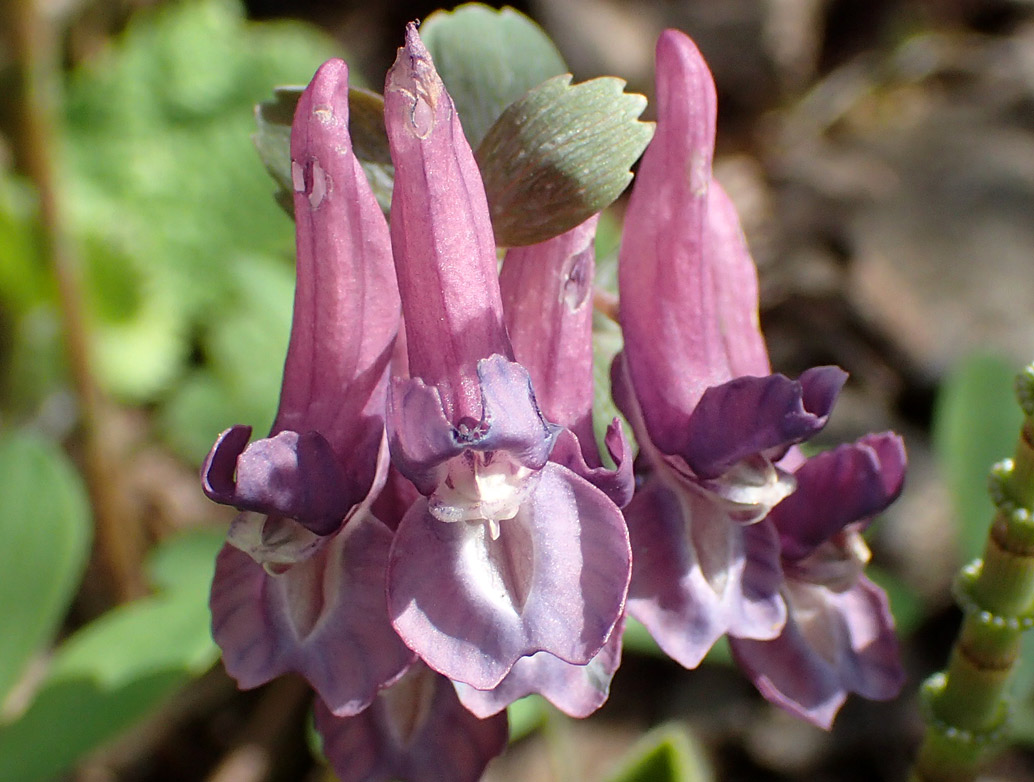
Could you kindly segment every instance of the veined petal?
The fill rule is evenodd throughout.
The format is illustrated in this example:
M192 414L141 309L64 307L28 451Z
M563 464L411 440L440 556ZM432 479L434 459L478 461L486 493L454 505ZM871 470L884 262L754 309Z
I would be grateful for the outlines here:
M382 436L386 373L401 312L387 224L352 149L348 128L348 70L341 60L330 60L321 67L300 99L292 127L291 148L297 243L297 277L293 321L279 409L272 431L318 432L332 445L359 497L366 495L374 479L375 454Z
M689 491L673 490L658 480L650 480L625 510L633 552L633 571L627 603L628 613L645 625L659 645L671 657L687 668L695 668L718 638L725 633L770 640L780 633L786 618L786 606L778 591L782 583L777 536L773 527L767 521L745 526L732 521L717 505L704 496Z
M464 419L481 420L480 397L475 369L478 360L496 353L513 358L504 325L493 234L482 179L452 103L413 24L407 26L406 41L387 77L385 89L385 119L395 174L392 204L391 237L407 332L410 374L439 389L447 418L455 425Z
M705 390L689 420L685 448L681 454L697 476L707 479L716 478L744 459L759 453L773 462L781 457L790 445L806 440L824 427L840 389L846 380L847 374L837 367L829 366L809 369L796 382L780 374L763 377L740 377Z
M477 782L490 760L505 749L508 736L507 719L505 713L482 721L461 706L449 681L418 663L396 685L384 691L366 711L355 716L336 718L319 698L315 705L315 725L323 740L323 750L341 782L372 782L442 780L453 782Z
M791 615L782 634L776 640L765 642L730 638L730 645L738 662L769 701L827 730L850 691L872 700L888 700L897 696L904 682L892 618L885 594L864 576L853 589L838 594L809 584L802 586L808 590L807 604L790 597Z
M244 553L227 544L219 554L211 592L212 635L222 650L226 669L244 690L255 687L291 670L303 675L337 714L354 714L368 706L379 689L397 679L414 658L389 623L384 595L385 568L392 537L390 531L369 514L354 519L309 558L273 577Z
M628 583L630 556L627 534L620 512L598 489L559 465L548 463L538 473L531 491L514 517L499 521L495 539L490 523L479 521L442 522L431 513L426 502L415 504L401 522L392 547L388 571L388 604L394 625L409 647L415 650L429 666L448 677L482 690L497 686L519 658L544 650L572 664L585 664L600 651L621 614Z
M627 209L619 262L620 316L629 371L651 439L664 453L676 453L682 450L688 417L705 388L727 381L731 376L720 327L719 306L714 269L708 258L708 205L715 132L716 98L712 76L693 42L682 33L670 29L661 34L656 49L656 103L659 115L655 134L642 159Z
M498 713L515 701L530 694L539 693L569 716L576 718L587 717L603 705L609 694L610 683L621 661L621 639L624 629L624 618L622 616L602 650L586 665L572 665L546 652L541 652L520 658L498 686L490 690L479 690L459 682L454 684L461 703L478 717L485 718Z
M594 237L598 218L594 216L574 229L540 244L511 249L507 252L500 275L500 281L506 325L517 361L528 370L540 409L547 420L571 430L581 443L585 460L592 468L601 466L592 426L593 381L592 350L593 285L595 273Z
M810 458L795 472L798 489L773 509L770 516L780 533L784 558L793 560L802 559L849 524L869 519L883 510L898 497L903 486L906 461L904 442L900 436L890 432L866 436L851 444L843 445Z
M293 518L316 535L327 535L336 531L352 507L361 501L365 493L348 478L330 443L319 432L311 431L301 435L293 431L283 431L273 436L248 444L252 427L234 426L220 434L202 468L202 486L207 496L216 502L268 515ZM377 460L373 451L370 478L372 482Z
M444 481L447 462L467 450L482 452L503 451L518 464L530 470L540 469L548 459L559 429L542 418L527 370L499 354L477 361L479 420L454 426L446 416L439 389L429 386L419 379L394 378L388 404L387 429L393 464L426 495L432 494Z

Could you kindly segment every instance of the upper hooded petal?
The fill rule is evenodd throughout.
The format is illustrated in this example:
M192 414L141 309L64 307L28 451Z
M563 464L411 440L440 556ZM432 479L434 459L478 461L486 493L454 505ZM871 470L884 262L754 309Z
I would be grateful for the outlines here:
M576 718L585 718L601 707L606 701L612 679L621 662L621 640L624 628L623 616L601 651L586 665L572 665L546 652L541 652L519 659L501 683L491 690L479 690L462 683L455 683L457 694L464 706L477 716L484 718L498 713L516 700L534 693L539 693L567 715Z
M822 728L830 728L837 712L850 691L872 700L889 700L899 693L905 679L893 629L893 620L885 594L864 576L852 589L841 593L809 586L811 599L823 601L822 610L807 606L807 622L822 622L826 625L806 632L800 623L805 620L791 602L791 616L779 638L765 642L730 638L730 645L738 662L768 700ZM819 634L821 647L815 644Z
M707 216L715 133L716 101L714 83L705 62L688 36L670 29L659 37L656 52L656 101L658 116L656 132L640 163L627 210L619 262L620 316L629 370L651 439L663 452L679 452L688 416L705 388L729 380L730 374L718 320L715 272L708 260Z
M716 478L747 457L760 454L774 461L783 455L789 446L806 440L824 427L840 389L848 375L836 366L809 368L796 382L780 374L763 377L739 377L704 391L689 420L684 450L680 453L698 477Z
M906 461L904 442L900 436L889 432L868 435L851 444L846 444L811 457L794 473L797 483L797 490L773 508L770 515L780 534L784 558L794 560L805 558L817 547L854 522L868 519L884 510L900 493L904 480Z
M455 425L465 418L480 420L480 398L475 368L478 360L496 353L513 358L504 325L493 234L481 176L451 100L413 24L408 25L405 43L387 77L385 89L385 119L395 174L392 204L391 236L407 332L410 375L439 388L447 418Z
M773 638L780 633L786 618L786 606L779 592L782 582L777 535L767 520L746 526L733 522L716 503L695 492L671 489L659 480L651 480L625 510L633 552L633 571L627 603L628 613L645 625L664 652L687 668L695 668L718 638L727 633L756 638Z
M292 326L279 409L272 431L319 432L337 453L357 501L367 494L374 477L375 455L382 438L386 375L400 315L399 296L395 277L388 226L351 147L348 125L348 71L342 60L330 60L320 68L299 100L291 135L291 151L296 223L297 279Z
M586 463L595 468L601 465L592 425L592 406L594 397L592 328L595 261L594 237L598 218L593 217L575 228L543 243L508 250L504 260L500 280L506 324L516 359L528 370L544 418L572 430L581 444Z
M559 465L549 463L539 471L516 516L499 521L499 538L492 539L488 524L477 521L442 522L433 516L423 500L410 509L398 528L392 548L388 574L388 608L399 634L431 667L450 678L483 690L497 686L519 658L544 650L572 664L585 664L601 650L623 610L631 562L627 534L620 511L596 488Z
M423 782L427 780L448 780L452 782L477 782L490 760L505 749L508 736L507 716L503 713L486 720L478 719L460 704L450 682L417 663L398 684L383 692L370 708L355 717L335 717L320 699L315 704L315 725L323 740L323 749L340 782Z
M292 671L302 674L336 713L353 715L367 706L379 690L396 679L414 658L398 637L389 622L384 595L384 578L391 537L390 531L370 515L364 513L342 529L308 559L294 564L278 575L271 575L248 555L227 544L219 554L211 592L212 630L214 639L223 651L224 666L243 688L257 687L284 673Z

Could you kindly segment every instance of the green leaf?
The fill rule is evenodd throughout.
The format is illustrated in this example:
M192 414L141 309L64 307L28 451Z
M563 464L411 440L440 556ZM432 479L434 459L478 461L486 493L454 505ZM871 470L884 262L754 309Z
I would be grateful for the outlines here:
M1014 368L999 358L988 355L975 355L960 363L946 378L936 399L933 427L933 445L954 504L960 551L965 561L979 556L983 550L994 509L987 492L987 476L993 463L1012 455L1022 422L1022 413L1013 396Z
M549 707L545 699L538 695L530 695L513 702L507 709L507 714L509 726L509 738L510 742L518 741L543 726L549 714Z
M51 442L27 433L9 432L0 437L0 495L3 499L3 512L0 517L0 603L3 607L0 622L0 702L6 696L32 658L52 640L76 592L89 550L91 531L89 504L82 481L61 450Z
M72 635L55 653L49 673L27 711L11 723L0 726L0 778L30 782L46 782L73 765L83 755L144 718L186 682L208 669L219 656L210 636L207 591L222 536L202 530L168 542L155 552L148 569L152 579L166 591L111 610Z
M568 68L552 41L531 19L511 8L497 10L479 3L469 3L450 11L437 11L427 17L420 29L420 34L455 105L467 138L472 148L476 148L505 109L529 90L550 78L566 73Z
M630 168L643 151L653 134L653 124L637 120L647 104L644 96L623 93L624 81L609 76L571 86L570 74L552 78L524 95L502 113L477 148L476 156L484 180L497 243L503 247L539 243L567 231L613 202L632 179Z
M667 725L659 728L644 736L631 751L618 772L609 778L609 782L710 782L714 778L709 764L701 749L684 728L674 725Z

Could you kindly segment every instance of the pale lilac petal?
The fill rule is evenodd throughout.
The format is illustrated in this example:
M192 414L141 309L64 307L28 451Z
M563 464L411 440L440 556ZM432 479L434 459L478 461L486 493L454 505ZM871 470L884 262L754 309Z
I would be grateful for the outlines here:
M318 698L315 705L315 725L323 740L323 749L340 782L424 782L428 780L447 780L451 782L477 782L490 760L505 749L508 736L507 719L505 713L482 721L461 706L449 681L417 663L396 685L384 691L367 710L355 716L336 718Z
M592 468L601 466L594 438L591 410L594 398L592 352L593 285L595 273L594 237L598 218L594 216L575 228L543 243L509 250L503 264L500 281L506 324L516 359L528 370L542 414L551 422L570 429L582 444L584 459Z
M205 461L201 472L203 489L208 497L217 502L268 515L293 518L315 534L327 535L336 531L352 507L362 501L369 484L359 488L349 479L330 444L321 434L312 430L302 435L288 430L248 445L251 427L234 426L220 435ZM371 460L376 466L376 451Z
M666 653L687 668L695 668L718 638L728 632L755 638L772 638L779 634L786 619L786 606L779 592L782 581L777 538L773 527L765 521L750 525L736 524L709 499L690 491L675 492L656 479L639 491L625 510L633 551L633 571L627 603L628 613L643 624Z
M824 427L840 389L848 375L836 366L810 368L796 381L779 374L762 377L740 377L705 390L689 420L685 448L681 454L697 476L707 479L717 478L743 459L760 453L774 461L782 456L790 445L806 440Z
M792 612L782 635L773 641L765 642L730 638L730 644L737 660L767 699L790 712L826 729L830 728L837 712L849 693L853 692L871 700L888 700L897 696L905 682L891 616L885 593L864 577L851 589L841 594L822 589L828 608L822 617L830 626L811 630L813 634L821 632L827 648L820 650L810 642Z
M365 513L351 521L312 556L277 575L271 575L246 554L228 545L219 553L210 601L213 637L222 650L226 669L244 689L254 688L290 670L302 674L337 714L354 714L369 705L379 689L396 679L414 658L402 643L388 620L384 591L385 569L392 536L387 528Z
M770 365L758 318L759 300L757 270L746 243L735 207L718 181L712 180L708 203L707 246L708 257L716 271L714 278L718 303L717 312L720 319L720 332L723 339L731 376L762 376L770 374Z
M489 524L478 521L441 522L431 514L424 500L410 509L397 530L388 567L388 608L400 636L434 669L455 680L486 690L497 685L520 657L544 650L573 664L585 664L601 649L622 612L631 562L627 534L621 514L602 492L559 465L548 463L532 480L536 481L515 517L499 521L499 539L491 539Z
M656 132L640 163L627 210L619 261L620 316L631 380L641 404L650 438L664 453L680 453L685 441L687 419L705 388L722 383L732 377L718 317L721 298L716 293L715 270L707 259L708 198L715 133L716 99L712 76L692 41L679 31L667 30L659 37L656 53L656 101L658 116Z
M904 442L897 434L883 433L868 436L811 457L794 473L797 483L797 490L772 509L770 516L780 533L784 558L796 560L806 557L817 547L851 523L869 519L883 510L899 496L903 485L906 461Z
M590 467L584 457L584 446L570 430L563 430L558 437L550 457L551 461L563 465L601 490L621 509L631 501L635 489L634 464L630 446L619 419L615 418L609 426L605 435L604 442L615 465L613 470L602 466ZM591 449L596 450L595 438Z
M576 718L585 718L600 708L607 700L611 681L621 661L621 639L625 625L623 616L601 651L586 665L572 665L544 651L519 659L501 683L491 690L479 690L462 683L455 683L457 693L464 706L478 717L485 718L498 713L516 700L534 693L540 694L569 716Z
M439 388L447 418L456 425L464 418L481 420L480 399L475 368L478 360L496 353L513 358L503 320L493 233L482 179L452 103L413 24L407 26L406 41L387 77L385 89L385 119L395 174L392 204L391 236L407 332L409 364L411 375Z
M559 429L544 420L539 410L527 371L521 366L498 354L477 362L480 420L456 427L446 418L438 389L427 385L420 379L393 378L388 404L387 429L393 464L426 495L431 494L444 480L445 463L467 450L486 451L504 451L519 464L531 470L540 469L548 459Z
M297 278L293 321L279 409L272 432L287 430L303 434L317 430L333 447L358 493L365 496L374 480L375 455L381 441L386 374L401 313L387 224L352 149L348 129L348 69L341 60L332 60L322 65L299 101L291 136L297 246Z

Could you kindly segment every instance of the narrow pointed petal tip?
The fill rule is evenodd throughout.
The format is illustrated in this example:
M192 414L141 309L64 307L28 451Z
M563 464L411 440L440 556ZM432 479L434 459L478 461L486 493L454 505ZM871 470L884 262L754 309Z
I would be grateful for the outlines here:
M453 105L414 26L407 29L407 39L387 77L385 89L385 122L396 175L392 201L391 237L407 332L410 375L438 388L449 419L457 424L462 417L480 419L475 368L479 360L498 353L512 359L512 350L504 327L494 240L487 201L480 173Z

